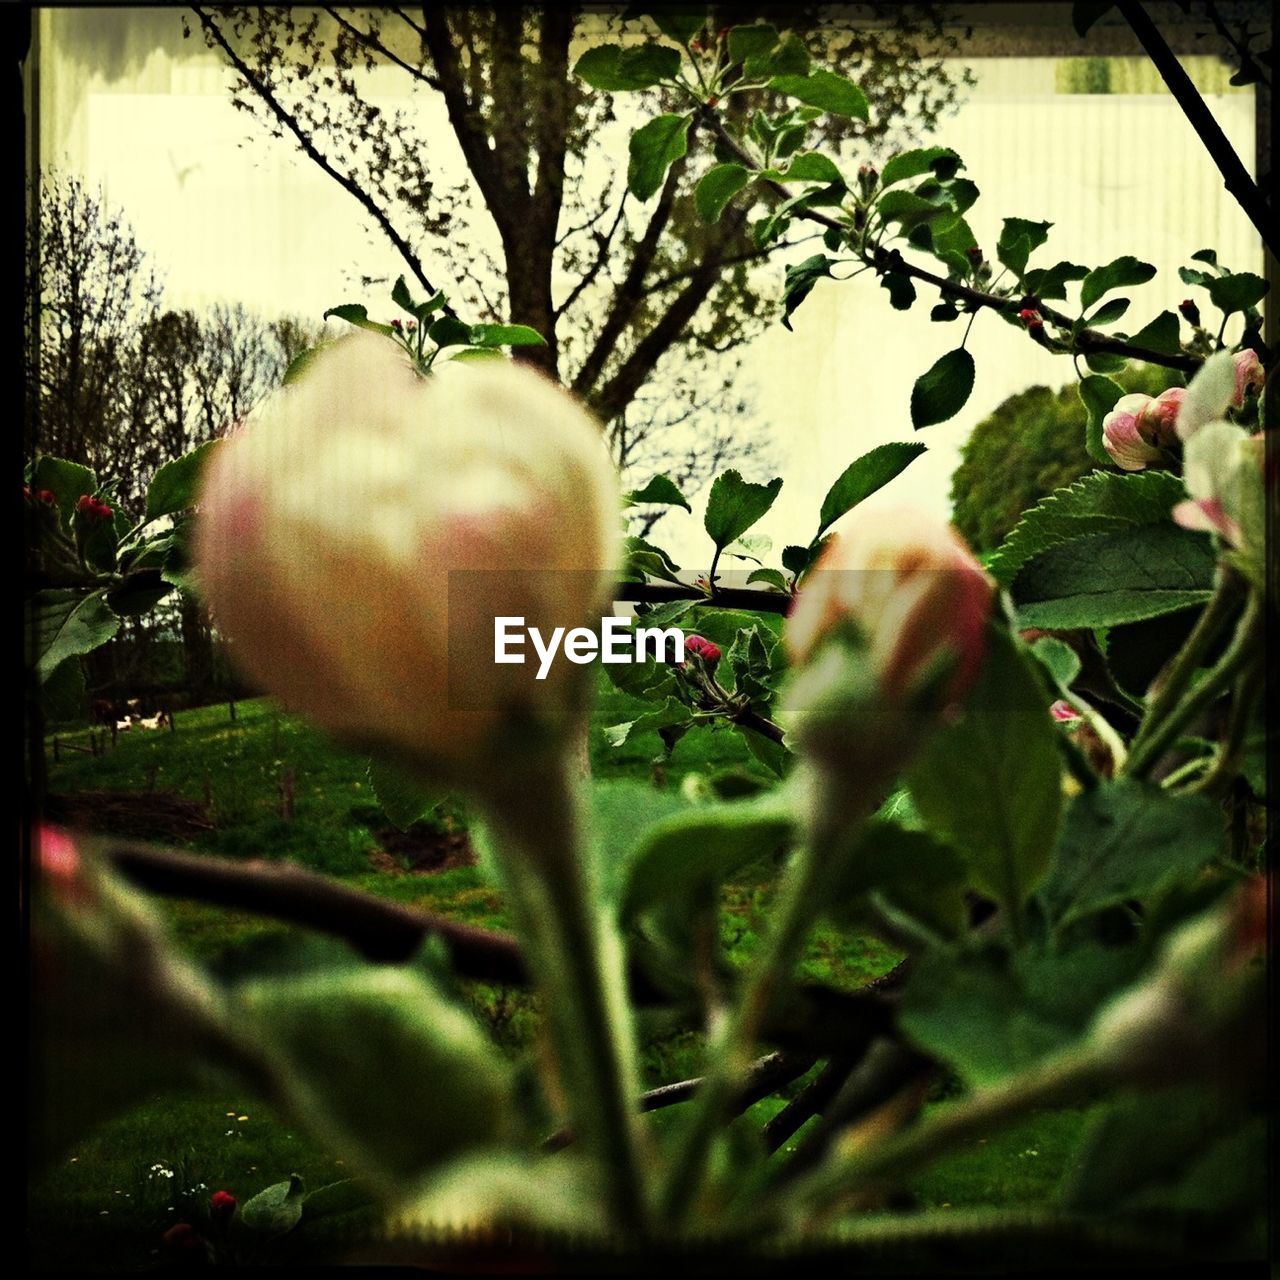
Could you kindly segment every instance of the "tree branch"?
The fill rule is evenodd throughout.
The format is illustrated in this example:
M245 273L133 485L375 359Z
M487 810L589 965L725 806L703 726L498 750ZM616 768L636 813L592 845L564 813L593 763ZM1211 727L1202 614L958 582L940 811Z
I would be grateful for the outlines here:
M377 897L288 863L242 862L108 838L100 845L103 858L132 885L154 894L209 903L299 925L344 940L372 962L395 964L408 963L427 936L438 936L448 944L456 973L462 978L520 987L529 981L518 941L510 934L475 927ZM870 1040L891 1030L898 983L893 975L850 993L814 983L799 983L789 1000L774 1013L762 1031L762 1039L776 1045L818 1054L843 1053L858 1056ZM641 1006L670 1005L671 997L634 965L628 974L631 999Z
M1194 85L1143 6L1135 0L1118 0L1117 7L1129 25L1220 172L1227 190L1241 207L1270 251L1275 254L1277 250L1267 202Z
M1012 317L1025 307L1024 299L989 294L938 275L904 259L896 250L876 249L867 263L878 271L890 269L932 286L945 296ZM1199 369L1200 358L1179 353L1171 355L1141 347L1094 329L1082 329L1073 336L1073 349L1082 354L1102 353L1119 355L1190 374ZM737 161L753 171L760 172L760 164L730 133L715 110L704 105L700 110L700 118L709 122L718 139ZM799 208L794 216L827 228L847 232L846 224L816 209ZM1059 327L1070 330L1075 322L1063 313L1037 300L1036 306L1043 317ZM781 198L790 198L792 193L779 182L769 180L761 184Z
M336 9L326 7L324 11L340 26L346 30L361 43L403 69L413 78L437 91L441 88L439 80L400 58L384 45L370 32L365 32L341 16Z
M338 170L317 148L290 112L286 110L264 82L255 76L243 59L236 53L216 23L198 6L191 7L209 39L218 45L233 67L268 108L280 124L292 134L305 155L360 203L397 250L416 279L429 296L439 292L426 275L421 263L405 239L396 230L387 215L368 193L349 175Z

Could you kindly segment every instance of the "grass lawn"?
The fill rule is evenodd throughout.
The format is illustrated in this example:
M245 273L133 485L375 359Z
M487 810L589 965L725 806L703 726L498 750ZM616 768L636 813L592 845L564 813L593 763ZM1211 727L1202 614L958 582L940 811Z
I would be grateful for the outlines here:
M88 743L88 730L68 728L58 734L59 760L49 757L49 793L61 799L52 811L84 825L235 857L289 858L375 893L481 925L504 926L503 903L481 868L468 860L465 810L453 802L406 838L383 815L366 776L366 762L261 699L237 704L234 720L226 704L178 713L175 732L130 730L98 757L70 749ZM100 1126L33 1183L31 1202L33 1261L41 1265L145 1267L159 1258L160 1236L174 1222L199 1218L210 1191L225 1187L242 1199L297 1172L314 1188L344 1177L343 1163L256 1099L214 1092L157 1095ZM1024 1205L1046 1200L1080 1139L1081 1114L1037 1116L1015 1131L993 1135L924 1175L915 1191L925 1206ZM602 727L634 718L640 705L605 682L601 687L590 742L594 777L675 789L689 772L761 775L736 733L699 731L679 741L669 761L654 765L662 746L656 734L641 735L618 750L607 745ZM242 913L186 902L160 902L159 907L181 949L217 971L233 973L248 957L293 935L292 929ZM876 941L822 926L815 931L802 966L807 976L853 988L890 968L897 956ZM725 890L721 933L736 958L749 954L771 892L771 869L762 865ZM529 1044L533 1015L525 996L471 983L470 1000L504 1051L518 1053ZM686 1077L698 1071L696 1036L666 1025L644 1029L644 1074L650 1086ZM323 1257L339 1230L353 1231L353 1220L338 1214L289 1237L290 1261L309 1249ZM783 1105L786 1097L765 1100L749 1113L748 1122L759 1125ZM293 778L294 812L290 821L282 817L282 780ZM443 869L417 874L406 869L414 863Z

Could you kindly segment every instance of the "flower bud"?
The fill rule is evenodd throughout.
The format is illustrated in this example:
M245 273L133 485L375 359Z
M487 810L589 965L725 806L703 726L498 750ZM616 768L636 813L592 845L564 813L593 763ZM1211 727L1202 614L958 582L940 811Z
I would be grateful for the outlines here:
M1120 397L1110 413L1103 418L1102 428L1104 448L1117 466L1126 471L1144 470L1148 463L1160 459L1161 451L1143 431L1145 416L1154 398L1138 392Z
M698 635L688 635L685 640L685 654L693 654L701 658L708 668L714 669L721 657L721 650L716 644Z
M1081 713L1065 700L1059 698L1050 706L1050 714L1056 722L1064 724L1078 724L1082 718Z
M1143 438L1152 445L1166 447L1174 445L1178 442L1176 424L1179 411L1187 393L1184 387L1171 387L1147 403L1138 417L1138 429Z
M974 265L980 265L984 260L984 254L982 249L976 245L969 248L965 251L966 258Z
M991 581L952 527L914 509L885 512L863 507L854 510L841 533L828 542L799 594L783 636L794 663L808 663L832 635L851 632L864 651L881 694L892 703L911 700L935 682L941 667L947 669L943 701L958 699L971 686L980 667L993 592Z
M88 522L99 523L110 519L113 515L113 510L109 505L90 495L82 495L75 504L74 512Z
M1038 310L1031 308L1024 308L1018 312L1019 318L1024 325L1034 336L1043 332L1043 320Z
M1265 372L1255 351L1249 348L1234 353L1235 388L1231 403L1235 408L1242 408L1249 392L1260 392L1265 382Z
M1179 310L1182 315L1191 325L1199 327L1201 323L1201 316L1197 304L1189 298L1184 300L1179 306Z
M570 395L530 368L505 361L445 365L423 380L401 348L360 333L322 350L300 378L266 401L246 428L223 444L205 474L198 502L194 560L205 597L241 668L284 703L352 744L397 756L421 769L462 782L481 779L493 766L493 750L565 740L582 713L586 667L553 662L545 679L534 679L536 665L495 662L495 618L517 615L543 635L598 619L607 603L619 554L619 492L598 426Z
M1264 480L1265 444L1262 432L1250 436L1238 426L1221 421L1204 425L1184 446L1184 481L1191 498L1173 507L1173 520L1185 528L1213 532L1234 548L1254 552L1259 560L1265 543L1266 498Z
M234 1215L238 1204L237 1198L225 1190L217 1190L210 1196L210 1214L217 1221L225 1223Z

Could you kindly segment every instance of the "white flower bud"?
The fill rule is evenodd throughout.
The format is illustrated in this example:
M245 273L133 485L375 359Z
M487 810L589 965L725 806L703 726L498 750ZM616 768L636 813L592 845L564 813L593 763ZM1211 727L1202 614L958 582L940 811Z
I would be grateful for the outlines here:
M597 425L575 400L539 373L505 361L446 365L424 380L393 343L361 333L321 351L298 381L276 393L218 452L202 481L195 545L198 578L218 628L231 640L236 663L286 705L356 746L382 749L453 779L475 778L496 767L491 751L564 737L580 715L585 667L554 663L545 680L534 680L535 664L495 664L494 617L521 616L545 633L599 619L616 568L619 550L617 482Z

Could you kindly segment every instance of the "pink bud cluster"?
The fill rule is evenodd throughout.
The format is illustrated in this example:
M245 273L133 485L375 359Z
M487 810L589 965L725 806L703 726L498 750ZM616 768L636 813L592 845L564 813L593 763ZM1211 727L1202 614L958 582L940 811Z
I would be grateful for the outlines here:
M90 495L82 495L75 504L75 512L89 521L98 522L108 520L113 516L113 508L106 503Z
M701 636L695 634L687 636L685 640L685 654L692 654L700 658L707 667L713 669L718 663L721 657L721 650L717 645Z

